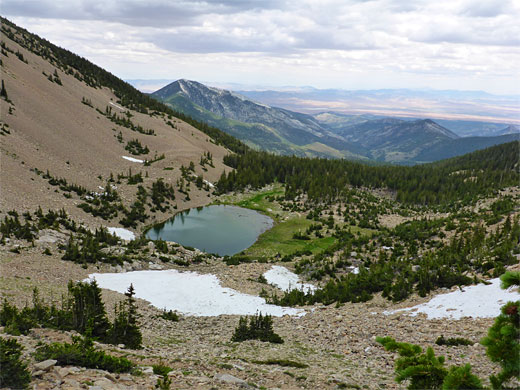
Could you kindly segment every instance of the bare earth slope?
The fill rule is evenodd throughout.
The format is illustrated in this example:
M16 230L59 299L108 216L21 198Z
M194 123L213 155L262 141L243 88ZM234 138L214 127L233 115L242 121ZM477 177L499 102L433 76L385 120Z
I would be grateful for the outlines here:
M1 101L1 123L7 128L9 133L3 132L0 138L1 158L1 185L0 210L4 213L9 210L32 211L39 205L44 209L58 209L63 207L71 215L85 221L93 222L91 216L76 207L78 199L67 199L44 179L33 172L34 168L85 187L90 191L100 191L99 186L104 187L110 174L127 174L130 168L134 174L140 171L149 175L143 180L145 185L163 177L165 182L174 185L180 176L179 167L194 161L196 174L203 174L205 179L214 182L225 168L221 161L227 150L211 142L206 134L175 118L171 120L176 129L166 124L170 119L158 115L152 116L131 111L131 121L135 126L140 125L144 130L153 129L156 135L146 135L116 124L95 109L105 112L107 106L120 116L129 111L118 105L116 96L108 88L95 89L58 69L47 61L26 50L2 34L1 40L10 51L5 51L8 56L2 55L2 78L11 103ZM177 196L178 208L185 208L207 202L207 192L194 189L190 195L192 201L184 201L185 196ZM124 149L126 142L137 139L151 151L144 155L134 156ZM135 198L136 186L127 186L124 180L117 187L125 205ZM122 155L142 160L152 160L156 152L157 156L164 154L165 158L148 166L123 159ZM215 168L206 166L206 173L198 163L205 152L212 153ZM48 79L56 71L62 85ZM28 63L15 56L18 51ZM82 103L82 98L90 102L92 107ZM117 138L120 132L123 139L121 143Z

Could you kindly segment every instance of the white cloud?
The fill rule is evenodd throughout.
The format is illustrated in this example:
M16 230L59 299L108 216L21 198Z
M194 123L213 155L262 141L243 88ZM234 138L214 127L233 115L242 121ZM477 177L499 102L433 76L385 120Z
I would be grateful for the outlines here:
M3 13L14 21L56 43L90 59L121 77L128 78L170 78L183 77L205 80L242 82L247 79L255 83L277 80L286 85L291 83L351 88L353 84L370 86L376 81L387 87L399 80L402 87L421 86L439 87L452 84L454 80L465 87L511 93L518 87L519 73L515 64L520 63L520 8L516 3L500 0L440 0L433 2L425 0L409 1L387 0L357 1L350 0L222 1L113 1L108 3L100 0L50 1L3 0Z

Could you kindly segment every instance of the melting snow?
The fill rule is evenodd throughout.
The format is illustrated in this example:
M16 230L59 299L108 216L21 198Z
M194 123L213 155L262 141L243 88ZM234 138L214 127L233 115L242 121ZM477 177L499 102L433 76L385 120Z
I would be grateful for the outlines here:
M109 102L109 104L123 111L125 110L124 108L112 102Z
M384 314L393 314L399 312L410 312L410 316L415 316L419 313L425 313L429 319L446 318L459 319L463 317L497 317L500 313L500 309L507 301L515 301L520 299L520 294L514 289L504 290L500 288L500 278L490 280L490 285L481 284L465 287L461 290L457 290L449 293L437 295L428 302L413 307L386 312Z
M284 291L289 291L295 289L299 290L303 288L304 292L312 292L316 290L315 286L311 284L304 283L300 281L298 275L290 271L286 268L281 266L273 266L270 270L264 273L263 275L266 279L268 283L273 285Z
M131 157L126 156L122 156L122 158L132 162L142 163L145 161Z
M242 293L229 288L221 287L219 280L215 275L207 274L202 275L194 272L180 272L176 270L166 270L162 271L139 271L123 273L97 273L89 275L89 279L95 279L100 287L124 293L132 283L135 289L136 297L146 300L159 309L175 310L185 315L202 316L216 316L225 314L232 315L251 315L259 312L279 317L284 315L299 316L305 315L305 310L299 309L282 307L266 303L265 299L255 296Z
M109 233L114 234L118 237L124 240L130 241L135 239L135 236L133 232L123 228L111 227L106 228L108 229Z

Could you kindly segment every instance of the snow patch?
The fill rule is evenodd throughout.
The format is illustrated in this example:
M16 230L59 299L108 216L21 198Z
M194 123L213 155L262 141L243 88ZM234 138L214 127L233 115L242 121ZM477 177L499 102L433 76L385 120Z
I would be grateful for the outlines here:
M122 156L122 158L132 162L142 163L145 161L131 157L126 156Z
M252 315L258 312L278 317L285 315L302 317L306 314L303 309L288 308L266 303L265 299L256 296L245 294L229 288L222 287L218 278L211 274L200 274L193 272L180 272L175 270L151 271L147 270L122 273L95 273L88 276L90 280L95 279L100 287L123 293L127 291L128 287L133 284L137 298L141 298L148 301L154 306L161 309L175 310L185 315L194 316L243 315Z
M449 293L437 295L428 302L409 308L382 312L387 315L402 312L409 312L410 316L415 316L419 313L425 313L429 319L447 318L458 319L463 317L490 318L500 315L500 309L507 301L515 301L520 299L520 293L512 288L505 290L500 288L500 278L490 280L490 285L481 284L465 287L461 290L457 290Z
M107 228L110 234L114 234L118 237L124 240L130 241L135 239L135 236L133 232L123 228L111 227Z
M306 292L313 292L317 289L314 285L306 283L299 281L298 275L290 271L286 268L281 266L272 266L272 268L263 274L268 283L271 284L284 291L288 291L296 289L300 290L302 289Z
M122 107L112 102L109 102L109 104L115 107L120 110L124 111L125 109Z

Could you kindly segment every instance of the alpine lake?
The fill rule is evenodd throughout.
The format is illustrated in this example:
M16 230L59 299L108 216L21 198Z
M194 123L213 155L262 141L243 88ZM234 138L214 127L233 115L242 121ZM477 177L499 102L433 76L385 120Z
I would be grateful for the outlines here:
M166 222L156 225L146 232L146 236L150 239L176 242L184 246L193 247L205 252L217 254L221 256L237 254L255 243L259 235L273 227L273 222L271 218L253 210L236 206L224 205L211 205L209 206L190 209L177 214Z

